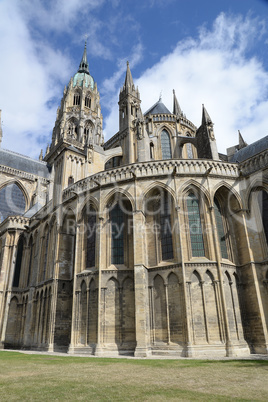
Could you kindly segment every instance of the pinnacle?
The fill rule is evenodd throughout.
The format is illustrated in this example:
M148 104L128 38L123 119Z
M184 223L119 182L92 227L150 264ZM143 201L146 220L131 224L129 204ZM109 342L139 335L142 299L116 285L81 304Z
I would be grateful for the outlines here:
M125 85L124 83L125 88L130 87L128 88L132 88L134 85L132 76L129 65L129 63L127 60L127 68L125 80Z
M83 54L79 67L78 72L82 73L86 73L89 74L89 68L87 58L87 41L85 41L84 51Z
M212 124L212 120L209 115L203 103L202 107L203 105L202 121L202 125L207 124Z
M238 130L239 142L239 149L246 147L248 145L244 140L240 131L241 130Z
M177 116L181 116L182 115L182 111L181 109L175 93L175 91L173 88L173 114Z

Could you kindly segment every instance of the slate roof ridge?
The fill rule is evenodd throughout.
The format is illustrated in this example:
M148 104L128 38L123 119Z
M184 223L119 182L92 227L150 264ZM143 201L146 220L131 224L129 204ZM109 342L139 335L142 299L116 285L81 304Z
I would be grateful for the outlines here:
M148 114L158 105L163 105L164 107L167 111L167 112L163 114L172 114L169 110L161 100L160 98L156 103L147 110L144 114L144 116Z
M268 135L256 141L237 151L232 157L232 158L231 162L235 162L240 163L268 149Z
M24 158L33 162L39 163L44 165L47 166L47 162L38 160L26 155L18 153L18 152L13 151L2 148L0 148L0 152L3 151L12 155L18 156Z

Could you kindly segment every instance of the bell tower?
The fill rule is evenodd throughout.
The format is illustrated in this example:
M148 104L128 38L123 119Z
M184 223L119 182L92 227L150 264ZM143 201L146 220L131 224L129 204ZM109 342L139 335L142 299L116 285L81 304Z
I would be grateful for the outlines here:
M67 87L64 88L63 96L60 106L57 111L57 115L55 125L53 131L51 144L47 149L44 160L48 162L54 170L54 204L61 203L61 196L62 190L72 183L84 178L92 171L94 148L102 147L104 140L102 127L103 121L100 104L100 98L96 83L90 73L87 58L87 44L85 43L83 55L77 72L71 79ZM91 163L91 168L88 167Z

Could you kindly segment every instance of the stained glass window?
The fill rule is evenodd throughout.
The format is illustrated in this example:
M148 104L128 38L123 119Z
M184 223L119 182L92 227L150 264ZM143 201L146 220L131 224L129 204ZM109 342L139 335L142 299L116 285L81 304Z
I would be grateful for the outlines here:
M96 215L93 211L89 213L87 223L87 228L86 232L87 240L87 244L86 263L86 268L94 267L95 265L95 258L96 238Z
M162 159L171 159L172 157L171 153L171 149L170 138L168 132L165 130L164 129L161 133L161 143L162 155Z
M20 237L18 242L17 249L17 253L15 265L15 269L13 283L13 287L18 287L19 285L22 262L22 258L24 245L24 238L22 237Z
M216 221L218 236L221 250L222 258L224 258L228 259L228 255L226 243L226 236L224 228L222 214L220 206L217 199L215 199L214 202L214 208Z
M191 143L187 143L186 146L188 159L193 159L193 152Z
M4 186L0 191L0 223L9 216L14 215L21 215L25 212L25 208L26 204L24 195L20 188L14 183Z
M120 207L118 203L114 207L110 212L111 232L111 264L124 264L124 214Z
M166 192L163 198L163 204L161 210L160 218L161 236L161 244L162 256L162 260L168 260L173 258L173 249L172 234L171 219L170 204Z
M200 216L199 201L197 197L192 193L190 193L187 198L188 219L192 250L192 257L198 257L205 256L204 245L202 230L201 220Z

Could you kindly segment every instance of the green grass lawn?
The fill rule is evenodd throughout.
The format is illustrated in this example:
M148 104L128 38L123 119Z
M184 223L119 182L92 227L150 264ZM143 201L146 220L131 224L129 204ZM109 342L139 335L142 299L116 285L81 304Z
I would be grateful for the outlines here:
M206 360L189 360L185 359L175 360L145 360L100 358L42 355L30 355L17 352L2 351L0 355L0 401L47 401L51 400L68 401L80 400L93 401L142 401L189 400L214 401L243 400L248 401L259 400L268 401L268 361L254 360L225 360L220 361Z

